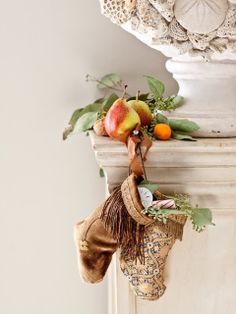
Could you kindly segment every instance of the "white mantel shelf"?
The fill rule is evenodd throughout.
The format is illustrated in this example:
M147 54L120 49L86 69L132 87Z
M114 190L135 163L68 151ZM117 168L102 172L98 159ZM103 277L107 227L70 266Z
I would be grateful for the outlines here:
M168 141L156 141L149 152L148 159L145 164L149 179L158 182L162 191L167 192L176 192L189 193L192 197L193 201L198 203L202 206L212 207L215 209L229 209L234 208L234 201L231 196L236 194L236 138L212 138L210 139L204 138L196 140L196 142L172 140ZM98 164L105 170L108 187L111 189L121 182L127 176L128 168L127 147L123 144L106 137L100 137L91 132L90 135Z

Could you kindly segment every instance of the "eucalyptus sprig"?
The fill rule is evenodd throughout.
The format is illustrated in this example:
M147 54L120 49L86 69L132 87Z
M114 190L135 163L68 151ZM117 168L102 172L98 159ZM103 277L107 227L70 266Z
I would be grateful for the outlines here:
M144 76L151 92L151 98L148 100L149 106L152 111L152 112L159 111L173 111L178 108L181 104L183 97L174 95L166 98L164 98L165 87L163 83L159 80L150 76L144 75L146 76Z
M187 217L191 220L194 230L198 232L202 232L206 227L208 225L214 225L212 216L212 212L208 208L204 208L192 207L191 204L190 199L188 195L180 194L176 194L173 196L165 196L169 199L173 199L175 201L176 207L175 209L170 209L160 208L160 206L145 208L143 211L144 213L153 218L166 224L170 215L182 215Z

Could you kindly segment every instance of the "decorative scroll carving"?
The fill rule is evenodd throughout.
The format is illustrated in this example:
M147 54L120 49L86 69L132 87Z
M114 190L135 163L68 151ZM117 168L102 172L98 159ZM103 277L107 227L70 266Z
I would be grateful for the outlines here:
M166 46L173 50L175 56L187 53L192 56L196 56L200 55L206 58L210 59L214 53L220 54L226 51L236 51L236 0L100 0L103 14L112 20L111 21L121 26L135 35L141 40L154 48L161 50L161 46Z

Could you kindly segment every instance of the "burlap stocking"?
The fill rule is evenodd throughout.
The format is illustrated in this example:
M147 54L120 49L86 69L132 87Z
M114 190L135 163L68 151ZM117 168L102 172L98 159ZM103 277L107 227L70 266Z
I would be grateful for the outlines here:
M137 262L130 259L123 255L121 249L120 263L121 269L124 274L128 279L131 286L135 294L139 297L143 299L150 300L156 300L164 294L166 288L164 284L164 270L167 257L170 250L175 242L175 238L166 234L159 229L158 224L155 223L145 228L144 245L145 263L141 264L138 260Z

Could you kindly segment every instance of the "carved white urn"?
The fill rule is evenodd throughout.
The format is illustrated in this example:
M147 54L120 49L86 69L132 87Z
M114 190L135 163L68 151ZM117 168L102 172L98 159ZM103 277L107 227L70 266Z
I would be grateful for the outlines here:
M236 0L100 0L103 14L127 31L133 34L140 40L149 46L160 51L171 59L167 61L167 70L171 72L179 85L179 94L185 98L184 105L171 115L180 118L190 118L197 122L201 128L195 135L201 137L236 137L236 8Z

